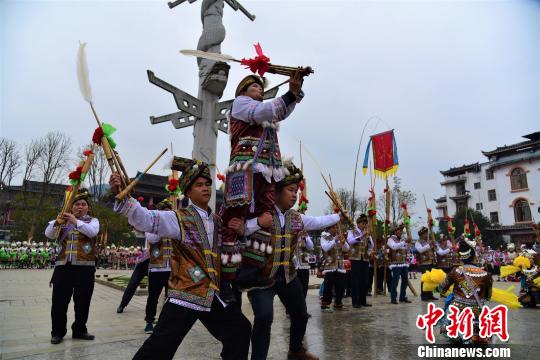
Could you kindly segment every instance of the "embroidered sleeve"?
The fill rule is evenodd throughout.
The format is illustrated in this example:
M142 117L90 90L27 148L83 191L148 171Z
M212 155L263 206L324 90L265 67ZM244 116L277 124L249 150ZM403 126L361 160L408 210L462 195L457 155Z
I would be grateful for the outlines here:
M236 119L249 123L255 123L260 125L266 122L281 121L288 117L295 107L296 103L300 102L304 95L303 92L295 99L297 100L288 106L286 104L282 97L278 97L274 99L263 102L254 100L247 96L238 96L233 102L231 112L231 116Z
M89 238L93 238L97 236L99 232L100 227L99 222L97 218L92 218L92 220L88 223L85 222L80 220L77 221L77 228L81 233L85 235Z
M403 248L403 247L400 243L396 243L396 242L393 237L389 237L387 243L388 247L392 249L393 250L395 250Z
M416 250L420 253L423 253L429 250L430 248L430 247L429 243L426 243L426 245L423 245L419 242L421 241L416 241L415 246Z
M49 222L45 230L45 236L50 239L55 240L55 228L54 224L56 220L53 220Z
M337 223L340 219L339 214L330 214L332 215L327 215L315 217L312 216L302 215L301 216L304 226L304 230L309 231L321 230L329 227Z
M160 238L165 237L175 239L181 239L181 233L180 228L176 214L174 211L169 211L149 210L141 206L139 202L132 198L130 198L120 203L115 203L114 211L119 213L128 217L128 222L139 231L152 233L158 235Z
M437 247L437 254L442 256L447 255L450 251L450 249L446 248L447 249L443 249L439 247Z
M312 250L314 249L314 245L312 240L310 236L308 234L306 237L306 247L308 250Z
M330 240L326 240L328 239L321 238L321 242L320 242L322 250L326 252L327 252L332 249L335 245L335 242L333 238Z

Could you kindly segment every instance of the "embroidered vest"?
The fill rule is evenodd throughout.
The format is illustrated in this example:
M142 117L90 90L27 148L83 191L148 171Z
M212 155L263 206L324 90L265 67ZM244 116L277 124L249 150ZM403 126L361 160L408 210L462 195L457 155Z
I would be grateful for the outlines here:
M441 248L439 248L443 250L448 249L450 249L450 253L449 251L448 254L444 255L437 254L437 261L436 263L437 267L446 268L452 267L453 265L452 260L452 252L451 247L447 246L449 245L447 244L445 249Z
M71 225L67 225L62 227L60 238L62 240L56 250L57 254L55 265L64 265L69 262L73 265L84 266L95 266L96 258L96 238L89 238ZM90 223L93 218L88 216L78 219L86 223Z
M172 252L172 243L171 239L166 238L162 238L158 243L150 244L149 251L150 258L149 267L151 269L162 268L166 268L170 267L170 260Z
M325 256L323 264L323 273L329 272L336 271L343 273L347 272L344 267L344 257L345 253L340 243L336 242L334 246L329 251L324 253Z
M418 253L418 264L421 265L433 265L435 261L434 256L434 252L432 247L429 247L431 248L427 250L422 253ZM424 246L426 245L426 243L419 242Z
M398 249L396 250L389 248L389 260L390 264L402 264L406 262L406 257L407 249L405 248ZM397 238L396 237L392 235L393 240L396 242Z
M229 128L231 139L231 153L229 166L241 163L252 161L256 153L259 153L255 162L261 163L267 166L282 167L281 156L276 129L270 126L264 127L255 123L251 124L235 119L231 117L229 123ZM263 149L258 149L261 144Z
M369 253L371 249L370 250L369 236L364 236L366 237L359 238L357 243L351 245L349 260L359 260L370 261ZM355 229L351 231L356 239L357 238L363 235L359 229Z
M191 205L176 212L181 232L181 240L172 240L172 254L170 259L171 273L168 283L169 287L168 296L183 306L197 310L210 310L215 294L219 292L221 265L220 258L221 238L220 234L221 220L217 215L212 214L214 225L213 242L211 247L203 221L195 208Z
M295 253L299 234L303 229L303 222L300 214L294 210L289 210L284 214L285 222L283 228L281 226L278 215L274 213L273 220L273 225L271 235L272 254L267 254L267 261L263 273L270 278L275 278L279 268L283 266L285 278L287 284L295 278L296 274L296 270L292 263L292 255Z
M308 261L309 254L306 248L306 243L307 233L304 231L302 231L299 236L300 236L300 240L299 244L297 244L295 253L293 259L294 265L296 269L300 269L304 270L312 268L311 267Z

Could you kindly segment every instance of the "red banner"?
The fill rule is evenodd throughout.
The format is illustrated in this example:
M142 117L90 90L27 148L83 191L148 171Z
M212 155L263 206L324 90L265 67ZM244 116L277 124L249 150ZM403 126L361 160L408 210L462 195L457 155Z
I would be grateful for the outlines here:
M374 164L374 169L376 173L378 172L385 174L389 172L394 173L397 169L396 162L394 157L394 153L393 130L371 136L372 143Z

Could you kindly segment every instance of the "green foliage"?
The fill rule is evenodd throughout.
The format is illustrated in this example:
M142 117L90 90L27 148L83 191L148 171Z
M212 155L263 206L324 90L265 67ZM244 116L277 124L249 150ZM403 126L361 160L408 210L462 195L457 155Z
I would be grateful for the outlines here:
M126 245L126 243L132 244L135 238L131 230L132 229L128 222L126 217L116 213L109 207L101 203L92 203L91 215L99 219L102 232L107 230L108 234L108 245L114 243L118 245Z
M32 241L41 242L51 241L44 236L44 231L50 220L55 219L58 213L58 209L61 205L57 197L44 197L42 205L39 211L35 211L38 206L40 198L40 194L27 193L25 194L21 193L16 196L14 204L14 216L13 216L15 227L10 237L15 241L27 241L31 226L31 222L30 220L35 212L36 228Z
M453 221L453 225L456 227L455 238L464 233L464 221L466 216L469 221L472 234L474 230L472 222L476 223L482 235L482 241L493 249L505 244L501 236L491 231L487 230L491 225L490 220L483 215L482 213L469 208L470 209L463 209L455 214ZM441 222L441 232L448 236L448 228L445 221L443 225Z
M36 224L33 241L40 242L51 241L45 237L44 232L48 222L56 218L62 206L61 199L55 197L45 196L43 203L39 211L35 211L38 205L40 194L22 193L17 195L14 202L14 221L15 227L12 233L12 239L15 241L27 241L31 225L29 220L35 214ZM114 213L111 208L101 203L91 203L90 215L99 219L100 223L101 232L108 230L108 243L124 244L125 243L134 244L134 236L128 223L127 218L121 215Z

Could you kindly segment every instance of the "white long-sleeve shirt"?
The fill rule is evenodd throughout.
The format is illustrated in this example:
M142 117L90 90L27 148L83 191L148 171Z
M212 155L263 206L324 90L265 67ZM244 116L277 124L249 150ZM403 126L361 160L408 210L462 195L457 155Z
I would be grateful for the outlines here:
M234 99L231 111L232 118L249 123L255 123L261 126L264 122L269 123L273 121L281 121L287 118L294 109L297 103L301 101L304 96L303 90L301 91L295 102L287 106L281 97L276 98L265 102L255 100L247 96L239 96Z
M451 243L449 246L448 242L446 248L441 248L439 244L437 244L436 251L437 255L442 256L448 255L451 251Z
M76 230L77 230L89 238L93 238L97 236L99 232L99 222L97 218L92 218L89 223L79 220L77 220ZM47 238L55 240L55 236L56 230L54 225L57 220L53 220L48 223L47 229L46 227L45 231L45 235Z
M417 240L415 244L415 248L419 253L423 253L431 249L430 243L428 241L422 242L421 240Z
M138 201L132 198L114 204L114 211L127 216L129 224L141 231L155 234L159 238L166 237L175 240L182 241L182 236L176 213L174 211L152 210L142 207ZM204 210L191 203L201 217L206 231L210 247L213 247L214 222L210 212ZM177 299L169 298L169 302L173 303L180 306L184 306ZM226 308L226 304L216 295L221 304Z
M338 241L339 243L337 236L330 239L321 238L321 247L323 251L327 252L331 250L335 246ZM342 250L346 252L349 251L350 247L348 243L345 241L342 245Z
M151 233L157 235L158 240L163 237L170 238L176 240L181 240L181 230L178 223L177 215L174 211L166 210L149 210L143 207L134 199L131 198L121 203L116 203L113 210L128 217L128 222L137 229L146 233ZM209 212L193 204L191 204L196 210L202 219L211 248L213 245L214 223L213 218Z
M387 246L391 249L393 250L397 250L402 249L406 251L408 247L409 246L407 242L397 238L394 234L388 238L387 242ZM388 268L392 269L395 267L408 267L409 265L404 259L403 263L395 264L389 264Z
M233 102L230 114L231 120L237 120L251 124L256 124L260 126L277 128L279 122L285 119L291 114L295 107L303 98L304 94L301 90L295 102L286 106L285 101L280 97L267 101L263 102L255 100L247 96L237 96ZM285 177L285 171L282 169L279 171L259 162L254 162L253 167L254 173L262 173L264 178L270 183L272 182L272 176L277 183Z
M306 244L306 249L310 251L312 251L314 248L314 244L310 236L308 235L306 235L306 240L305 238Z
M339 222L340 218L339 214L335 214L319 216L315 217L302 214L301 215L304 227L303 230L308 231L312 231L324 229L329 227ZM261 229L257 223L257 218L246 220L245 235L248 236ZM285 224L285 216L283 212L276 206L276 211L282 228Z

